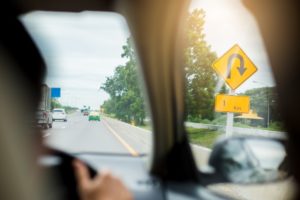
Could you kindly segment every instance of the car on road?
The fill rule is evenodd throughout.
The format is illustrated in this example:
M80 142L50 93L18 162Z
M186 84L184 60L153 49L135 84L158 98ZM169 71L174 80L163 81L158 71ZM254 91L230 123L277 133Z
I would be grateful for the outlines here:
M82 113L83 113L84 116L88 116L89 114L89 110L88 109L84 109Z
M65 109L59 108L55 108L57 109L53 109L52 113L52 117L53 121L61 120L62 121L66 122L67 120L67 115L65 111Z
M95 111L94 111L90 112L90 113L88 117L88 121L100 121L100 116L99 112Z

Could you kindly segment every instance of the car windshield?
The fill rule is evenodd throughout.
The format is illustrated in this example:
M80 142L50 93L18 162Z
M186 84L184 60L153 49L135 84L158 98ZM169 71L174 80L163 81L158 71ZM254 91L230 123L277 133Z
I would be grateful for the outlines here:
M49 90L49 107L46 102L43 108L45 112L50 111L55 108L63 108L66 113L65 117L54 116L37 120L45 128L43 135L47 145L69 152L85 152L119 154L124 154L134 156L149 154L151 147L152 130L151 123L140 81L138 66L131 35L123 17L114 13L92 12L70 13L37 11L22 16L21 19L38 46L47 64L48 71L45 83ZM274 138L280 138L285 137L285 131L278 105L276 87L266 51L260 33L253 17L239 0L193 0L186 17L185 38L185 44L182 73L185 78L185 87L186 117L185 125L195 160L199 170L208 168L208 159L215 142L219 137L244 136L258 136ZM282 199L286 190L278 190L278 185L270 184L268 192L262 191L261 186L248 188L243 186L221 184L210 188L238 199ZM288 182L278 184L282 187L287 188ZM54 110L53 113L62 111ZM266 155L266 151L261 154Z
M45 114L53 109L52 118L47 116L37 119L38 124L45 128L43 134L46 145L73 153L85 153L89 152L96 153L124 154L135 156L148 154L151 144L151 130L149 117L145 109L143 94L140 90L140 84L138 79L137 62L133 49L132 40L125 21L123 17L117 14L102 12L85 12L77 13L36 11L22 16L21 20L33 38L46 62L48 72L45 81L45 87L43 91L43 96L49 96L49 108L47 102L43 103ZM55 113L64 113L63 108L67 116L59 116ZM41 101L48 101L44 97Z

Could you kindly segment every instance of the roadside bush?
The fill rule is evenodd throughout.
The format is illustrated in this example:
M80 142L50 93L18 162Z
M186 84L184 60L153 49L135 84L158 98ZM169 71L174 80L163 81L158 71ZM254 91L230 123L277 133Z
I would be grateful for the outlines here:
M284 129L283 123L276 121L275 122L271 122L269 126L269 129L277 131L283 131Z
M200 115L197 117L193 117L195 116L188 115L187 120L187 121L191 122L200 123L201 121L201 116Z
M212 122L211 121L207 119L203 119L202 121L201 119L201 123L206 124L211 124Z
M212 121L212 124L217 125L225 125L226 123L226 119L227 119L226 115L223 115L219 116Z

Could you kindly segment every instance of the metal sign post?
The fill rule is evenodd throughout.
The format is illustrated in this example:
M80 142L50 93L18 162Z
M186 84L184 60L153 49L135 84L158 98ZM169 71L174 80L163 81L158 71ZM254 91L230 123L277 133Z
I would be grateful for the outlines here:
M226 137L228 137L232 136L233 132L233 125L234 117L233 119L234 115L233 112L227 112L226 131L225 129L226 133L225 131L226 135ZM235 90L231 89L229 93L230 95L234 95L235 94Z

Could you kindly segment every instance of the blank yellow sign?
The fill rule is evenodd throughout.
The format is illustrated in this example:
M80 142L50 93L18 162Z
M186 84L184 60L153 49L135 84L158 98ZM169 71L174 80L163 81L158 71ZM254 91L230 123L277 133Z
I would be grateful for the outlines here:
M236 96L230 95L218 94L215 99L215 111L218 112L225 112L244 113L248 113L250 109L250 100L249 96Z
M212 64L213 69L223 78L230 88L234 90L236 89L244 82L249 78L257 71L257 67L254 64L250 59L238 45L236 44L222 56L218 59Z

